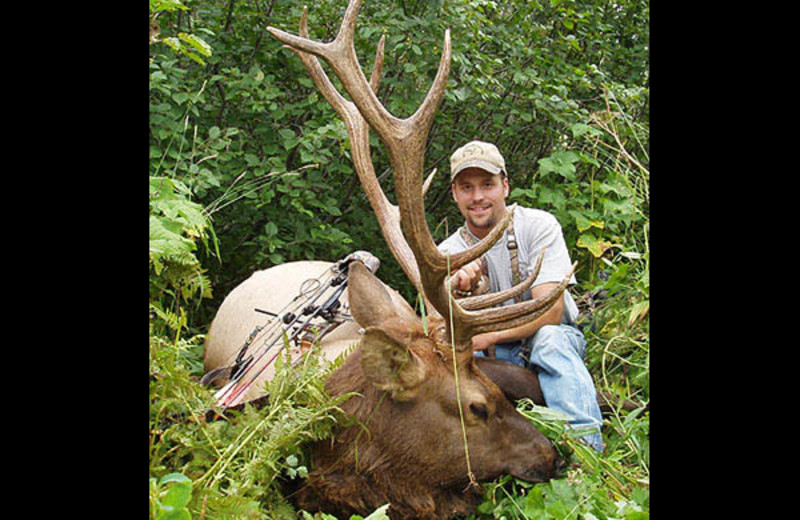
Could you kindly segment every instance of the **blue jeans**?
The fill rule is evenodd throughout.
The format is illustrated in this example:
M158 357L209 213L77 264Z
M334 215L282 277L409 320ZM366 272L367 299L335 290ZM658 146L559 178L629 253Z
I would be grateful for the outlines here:
M596 391L592 378L584 364L586 341L581 331L574 326L563 325L545 325L523 343L517 342L496 345L496 359L533 369L537 372L542 392L547 406L552 409L562 412L572 418L568 423L573 428L593 428L596 433L589 433L581 438L597 451L602 451L604 447L600 430L602 423L602 417L596 397ZM485 352L476 352L475 356L483 356Z

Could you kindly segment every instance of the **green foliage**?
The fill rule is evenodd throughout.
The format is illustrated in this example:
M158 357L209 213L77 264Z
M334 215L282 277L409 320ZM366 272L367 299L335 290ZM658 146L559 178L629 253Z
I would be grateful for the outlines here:
M601 455L578 440L579 432L566 427L564 417L546 408L537 406L529 401L522 401L517 409L527 417L553 442L563 457L571 458L573 462L565 477L544 483L532 484L507 476L484 486L485 500L478 508L475 519L489 518L565 520L570 518L643 520L649 518L649 462L640 456L647 453L648 414L641 418L643 407L635 410L622 419L617 411L610 428L606 425L603 438L607 444L605 452Z
M495 518L539 520L565 520L570 519L603 520L607 519L644 520L649 519L649 493L640 487L629 499L615 500L603 492L602 485L591 473L575 470L567 478L554 480L547 483L532 484L506 479L487 489L486 493L491 499L478 506L478 514L472 518Z
M180 473L171 473L158 479L150 478L150 500L152 517L156 520L191 520L191 515L186 507L191 497L192 481Z
M408 116L418 107L435 73L444 30L450 27L453 41L452 69L444 101L431 132L425 166L441 170L427 197L427 212L438 241L461 222L456 208L449 202L447 165L450 152L473 137L496 142L506 157L515 200L552 211L562 220L571 250L585 251L590 265L578 257L592 283L598 257L621 242L610 239L623 233L599 215L629 212L638 205L627 198L622 178L609 177L612 152L593 142L603 130L593 118L620 103L628 120L646 128L648 100L647 78L648 3L633 0L612 4L597 1L527 2L502 3L472 0L448 2L378 0L363 3L357 27L356 51L368 71L379 35L387 35L386 62L378 96L395 115ZM212 217L225 223L219 249L225 252L225 264L206 265L219 298L253 270L296 259L335 259L357 248L372 250L383 260L382 275L409 298L415 296L385 245L352 170L344 126L320 96L298 59L263 30L266 24L294 31L303 3L294 1L247 4L236 2L186 2L183 8L158 13L160 32L178 38L179 32L201 33L213 50L204 67L166 45L151 45L151 176L167 169L182 180ZM313 38L331 40L345 4L344 0L328 0L309 7L309 28ZM392 190L387 157L373 135L373 158L387 194ZM197 318L201 323L220 302L215 298ZM574 226L597 221L597 225L577 233ZM615 93L607 103L605 92Z
M166 327L178 333L186 325L187 319L183 308L180 304L196 297L211 298L211 285L196 254L198 240L209 250L209 236L216 248L216 241L209 221L199 204L191 201L187 188L180 181L163 177L150 177L149 261L150 267L150 307L154 317L158 318Z
M206 64L200 56L209 57L213 53L210 45L197 35L184 32L178 32L177 37L173 36L160 37L160 28L157 20L159 15L163 12L185 11L189 9L178 0L150 0L149 4L151 16L150 27L150 45L162 43L168 47L177 54L188 57L202 65ZM200 30L213 36L213 33L204 28Z
M284 356L278 357L276 377L266 386L269 401L259 410L247 404L241 412L228 411L225 420L211 420L205 413L212 409L213 398L210 390L196 382L196 375L202 372L199 351L193 348L202 338L172 343L165 339L151 338L150 369L150 446L151 508L153 515L174 514L166 507L185 508L193 515L205 513L213 518L229 517L262 518L265 512L293 512L281 492L280 482L305 477L308 471L304 447L310 442L327 438L344 417L338 405L350 396L329 397L323 389L323 377L339 364L323 362L318 349L313 349L299 366L292 368ZM191 498L183 491L164 490L164 484L173 480L158 475L171 475L182 474L181 482L190 484ZM179 493L186 500L180 505L170 497Z

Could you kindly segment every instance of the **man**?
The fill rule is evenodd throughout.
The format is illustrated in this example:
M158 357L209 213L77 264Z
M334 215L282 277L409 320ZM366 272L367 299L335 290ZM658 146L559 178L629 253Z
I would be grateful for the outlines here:
M524 325L507 330L479 334L473 337L474 354L481 357L492 346L498 359L536 370L547 406L571 416L570 427L588 428L593 432L581 438L599 452L604 448L600 431L602 421L593 381L583 362L586 341L575 323L578 313L577 306L567 290L564 295L544 316ZM470 295L488 276L489 291L496 292L508 288L525 278L543 248L547 247L539 274L532 287L521 295L521 300L529 300L546 294L561 281L572 266L559 223L552 215L544 211L516 206L511 224L502 237L483 257L454 273L458 296ZM507 211L505 200L509 194L509 183L504 159L494 144L473 140L455 151L450 158L452 195L466 223L438 246L441 251L454 253L465 249L487 235L491 229L501 221ZM510 299L502 305L514 304L514 299ZM573 275L569 283L576 283Z

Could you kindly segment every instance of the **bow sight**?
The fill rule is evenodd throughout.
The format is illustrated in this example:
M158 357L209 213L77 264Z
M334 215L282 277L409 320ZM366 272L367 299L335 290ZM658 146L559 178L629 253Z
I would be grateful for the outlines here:
M215 395L219 407L228 408L239 404L247 389L275 360L282 350L275 345L282 345L288 350L294 367L300 361L302 354L310 349L312 345L339 325L352 319L347 309L342 309L340 298L347 286L348 266L352 261L360 261L374 273L378 268L380 263L378 259L366 251L357 251L337 262L318 278L311 278L301 284L299 293L282 311L277 313L257 308L253 311L269 316L267 323L255 327L239 350L232 364L206 374L201 381L206 384L229 372L228 381Z

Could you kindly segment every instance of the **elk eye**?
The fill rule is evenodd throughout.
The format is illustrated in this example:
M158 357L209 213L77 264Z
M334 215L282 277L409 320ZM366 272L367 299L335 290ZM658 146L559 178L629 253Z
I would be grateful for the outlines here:
M474 402L470 404L470 411L475 415L483 420L488 419L488 409L484 403Z

